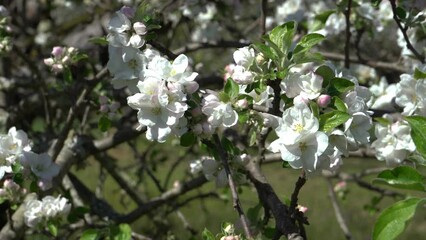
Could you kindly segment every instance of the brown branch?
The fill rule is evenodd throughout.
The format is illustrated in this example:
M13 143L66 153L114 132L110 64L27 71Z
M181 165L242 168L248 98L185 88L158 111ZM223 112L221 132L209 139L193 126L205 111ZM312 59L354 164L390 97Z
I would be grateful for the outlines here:
M228 182L231 192L233 200L233 205L234 209L238 212L246 237L253 240L253 236L250 231L248 221L245 215L240 202L235 182L234 182L231 171L228 164L229 157L227 153L224 149L218 135L214 133L213 138L213 139L215 143L215 148L212 149L218 149L221 160L227 176Z
M397 8L395 0L390 0L391 8L392 6L393 17L398 27L402 33L407 47L421 63L425 63L424 55L423 57L413 46L407 34L408 27L407 26L403 27L401 21L397 15L396 12L396 8Z
M260 24L261 36L263 36L266 32L266 26L267 8L267 0L262 0L261 3L261 9Z
M348 0L348 3L347 8L345 12L346 28L346 33L345 52L345 59L344 64L345 68L349 69L350 65L350 61L349 57L351 32L350 31L350 17L352 4L352 0Z
M330 179L326 179L328 186L328 193L334 210L337 222L338 222L339 226L343 232L345 236L346 239L352 239L352 235L342 214L341 210L337 201L337 198L335 193Z
M284 235L290 240L303 240L303 238L299 232L299 227L296 225L294 217L293 219L287 206L283 204L276 194L272 187L267 181L263 174L261 173L258 162L255 160L251 160L246 166L246 168L249 172L248 176L250 180L254 185L257 191L259 199L263 205L265 209L265 211L270 210L275 218L275 223L276 233L273 239L279 239L280 236Z
M365 65L374 68L390 71L394 71L400 73L405 73L409 71L409 70L397 63L393 63L385 62L370 60L364 60L362 61L357 58L353 57L349 57L350 62ZM345 56L337 53L324 52L320 52L321 55L330 60L339 61L343 61L345 60Z
M190 43L187 45L183 47L177 49L173 51L176 55L190 53L188 52L193 52L201 49L214 48L239 48L244 47L250 45L250 43L239 42L235 41L226 41L222 40L214 43Z

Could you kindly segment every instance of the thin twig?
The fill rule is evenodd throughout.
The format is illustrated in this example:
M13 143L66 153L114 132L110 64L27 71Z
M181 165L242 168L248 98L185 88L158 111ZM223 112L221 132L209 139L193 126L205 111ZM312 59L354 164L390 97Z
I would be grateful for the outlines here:
M342 214L341 210L337 201L337 198L334 191L333 186L330 179L326 179L328 186L328 191L331 202L335 213L336 219L340 227L344 234L346 239L352 239L352 235Z
M214 134L213 137L216 147L219 150L219 154L223 164L227 177L233 200L233 206L237 211L239 215L245 234L247 238L252 239L253 237L250 231L248 221L245 215L240 202L235 182L234 182L231 171L229 167L228 160L228 155L226 151L225 151L217 134Z
M345 11L346 27L346 33L345 52L345 59L344 66L349 69L350 65L349 50L350 52L350 40L351 36L350 27L350 16L351 12L352 0L348 0L347 10Z
M403 27L401 23L401 19L397 16L396 11L397 8L395 0L390 0L390 2L392 9L393 14L393 18L401 31L403 35L407 47L415 56L421 63L425 63L424 55L423 57L413 46L407 34L408 27L407 26Z
M266 32L266 26L267 8L267 0L262 0L261 3L261 9L260 24L260 28L261 36L263 36Z

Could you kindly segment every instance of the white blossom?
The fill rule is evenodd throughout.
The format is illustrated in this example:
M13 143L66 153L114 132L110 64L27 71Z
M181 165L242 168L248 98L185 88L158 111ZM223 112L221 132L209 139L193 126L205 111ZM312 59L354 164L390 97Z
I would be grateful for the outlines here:
M60 168L57 164L53 162L51 158L47 153L37 154L30 151L29 152L25 152L23 153L23 157L21 160L22 165L25 167L29 167L34 174L41 179L50 180L54 177L59 174Z
M416 147L411 137L410 133L410 129L409 125L404 122L399 121L387 126L376 124L375 132L377 139L372 143L372 147L376 149L376 156L378 160L382 161L386 161L387 165L392 167L401 164L406 158L408 154L415 151Z
M7 135L0 135L0 159L5 159L8 165L15 163L16 159L20 158L23 152L32 150L29 144L29 140L26 133L22 130L18 130L14 127L9 129L9 130Z
M237 123L238 119L238 115L236 111L232 107L231 103L227 103L220 101L218 95L212 93L203 98L202 105L202 112L208 117L208 121L213 127L217 127L221 126L226 127L232 127Z

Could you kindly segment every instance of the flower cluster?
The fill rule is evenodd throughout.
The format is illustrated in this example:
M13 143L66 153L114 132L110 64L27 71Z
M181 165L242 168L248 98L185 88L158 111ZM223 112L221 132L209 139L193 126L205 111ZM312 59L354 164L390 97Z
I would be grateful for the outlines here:
M53 72L58 73L62 72L64 69L66 67L73 63L73 57L77 54L77 50L73 47L68 47L54 46L51 53L52 57L44 59L44 63L51 68Z
M42 189L46 189L50 188L52 179L54 177L58 174L60 169L58 165L53 162L50 156L46 153L38 154L31 151L30 142L25 132L12 127L9 131L7 135L0 135L0 180L7 174L9 174L23 171L23 173L28 175L28 173L32 172L38 181L39 185Z
M318 170L336 171L342 163L342 155L347 155L349 151L357 150L360 144L368 144L370 137L368 131L372 126L371 112L368 111L367 103L371 97L369 90L359 85L357 79L350 76L346 76L332 66L320 66L335 72L336 76L347 80L333 79L337 81L343 81L347 84L354 86L336 94L330 84L324 83L323 77L314 71L299 69L295 71L290 71L281 83L281 92L288 98L293 100L293 106L287 106L283 113L282 118L278 119L278 125L275 129L278 138L269 145L268 149L273 152L280 152L283 160L288 162L292 168L302 168L310 174ZM326 123L329 118L340 119L337 124Z
M27 192L28 191L24 188L20 188L22 187L11 179L6 179L3 184L3 188L0 188L0 203L6 200L12 203L20 203Z
M40 226L45 226L48 221L52 221L57 220L67 215L71 209L71 205L66 198L60 196L56 197L50 196L45 196L41 201L36 199L27 201L25 205L24 218L25 224L29 227L34 228Z

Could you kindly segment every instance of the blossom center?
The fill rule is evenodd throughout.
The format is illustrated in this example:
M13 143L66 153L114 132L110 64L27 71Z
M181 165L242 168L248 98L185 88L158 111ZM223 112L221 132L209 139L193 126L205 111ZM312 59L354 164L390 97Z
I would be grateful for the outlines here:
M297 132L297 133L301 133L304 129L304 126L300 123L298 123L294 125L293 130Z

